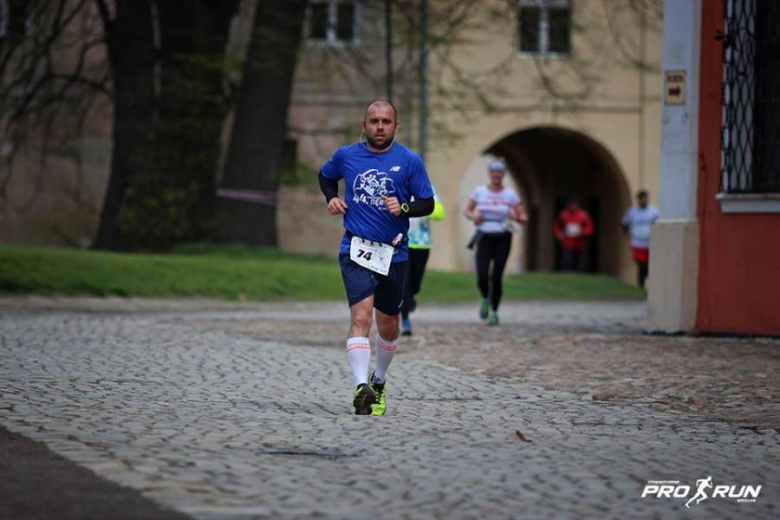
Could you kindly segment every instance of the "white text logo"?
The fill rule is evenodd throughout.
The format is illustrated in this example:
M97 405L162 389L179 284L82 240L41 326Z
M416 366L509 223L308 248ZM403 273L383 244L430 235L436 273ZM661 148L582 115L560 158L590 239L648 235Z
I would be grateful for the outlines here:
M381 197L389 196L395 192L393 180L387 176L386 172L380 172L375 169L371 169L358 175L353 182L353 190L352 200L357 203L373 205L385 210L383 198Z
M762 486L740 485L713 485L712 476L706 478L697 480L695 486L695 493L690 498L692 487L675 480L669 481L662 481L652 480L648 481L643 490L641 497L669 498L688 499L684 504L688 508L708 499L729 499L744 503L755 502L760 493Z

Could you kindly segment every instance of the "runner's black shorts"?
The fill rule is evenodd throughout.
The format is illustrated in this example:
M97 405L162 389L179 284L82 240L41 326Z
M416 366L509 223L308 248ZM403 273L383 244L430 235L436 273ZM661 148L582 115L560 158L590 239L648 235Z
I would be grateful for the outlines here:
M403 304L408 261L404 261L391 264L388 275L384 276L361 266L352 261L347 253L340 253L339 260L342 276L350 307L370 296L374 295L374 307L385 314L393 316L399 313Z

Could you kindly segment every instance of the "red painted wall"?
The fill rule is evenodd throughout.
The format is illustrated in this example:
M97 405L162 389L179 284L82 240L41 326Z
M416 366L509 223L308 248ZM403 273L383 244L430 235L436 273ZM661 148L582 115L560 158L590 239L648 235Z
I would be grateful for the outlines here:
M701 53L701 82L699 138L698 217L700 224L700 248L697 317L697 329L703 332L780 335L780 214L723 214L715 197L718 192L721 163L720 147L722 114L721 99L721 87L723 75L723 44L715 39L716 31L724 31L723 0L705 0L703 4Z

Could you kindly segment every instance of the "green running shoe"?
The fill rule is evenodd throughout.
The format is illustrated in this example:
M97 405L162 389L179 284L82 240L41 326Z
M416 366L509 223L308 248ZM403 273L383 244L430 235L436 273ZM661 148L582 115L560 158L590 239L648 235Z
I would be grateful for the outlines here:
M495 326L499 325L499 319L497 313L494 312L490 314L488 321L488 325Z
M356 388L353 403L356 415L372 415L372 406L375 402L376 398L374 392L369 385L362 383Z
M487 299L483 299L480 306L479 315L480 319L484 320L488 319L489 309L489 300Z
M378 383L374 381L374 373L373 371L369 380L369 384L375 395L375 402L372 406L372 411L371 415L378 416L383 416L386 412L385 383Z

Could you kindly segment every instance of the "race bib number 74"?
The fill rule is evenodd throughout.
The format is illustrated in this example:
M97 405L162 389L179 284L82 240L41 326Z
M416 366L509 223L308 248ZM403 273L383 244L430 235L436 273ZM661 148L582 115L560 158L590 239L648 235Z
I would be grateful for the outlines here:
M394 251L393 247L389 245L377 242L366 240L359 237L352 237L350 251L350 259L359 265L378 273L386 276L389 271Z

